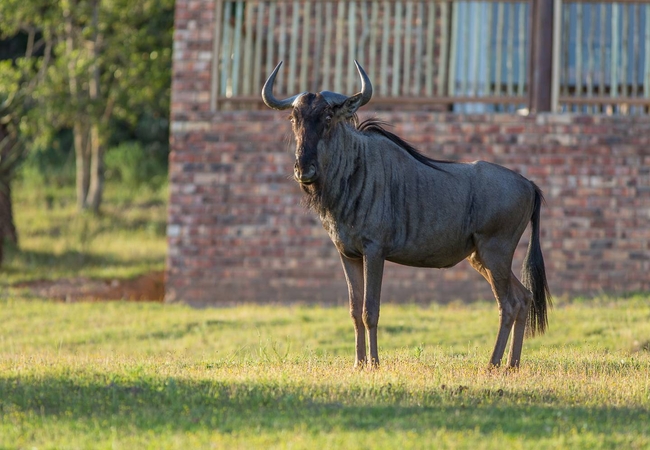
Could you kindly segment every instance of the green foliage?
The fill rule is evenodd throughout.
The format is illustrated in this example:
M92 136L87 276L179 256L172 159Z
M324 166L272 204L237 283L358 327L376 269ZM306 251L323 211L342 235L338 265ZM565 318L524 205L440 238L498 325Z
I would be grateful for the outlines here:
M146 185L158 190L166 181L167 177L167 167L165 163L160 157L161 152L146 151L140 143L136 141L122 143L116 147L109 150L105 157L105 164L107 172L107 178L117 180L123 182L125 186L134 189L138 189Z
M19 174L23 181L23 187L33 188L40 186L53 189L59 189L65 186L73 186L75 181L75 166L72 131L68 129L63 129L50 138L48 138L43 146L39 146L33 145Z
M15 9L6 11L5 17L25 21L23 25L28 25L42 31L46 40L50 37L56 57L50 61L46 71L46 76L38 86L37 95L42 106L30 119L41 128L70 128L76 120L98 121L107 114L135 125L140 114L147 112L166 115L169 105L173 19L173 1L151 2L114 1L100 2L98 10L94 9L95 1L81 1L71 5L67 2L56 2L47 7L48 15L22 15L24 9L30 10L43 2L28 0ZM94 68L98 68L99 80L98 96L93 96L90 80L95 74ZM93 16L97 12L97 27L94 26ZM33 58L43 63L43 56ZM91 47L97 35L101 38Z
M40 177L47 184L60 184L65 177L69 183L70 159L74 160L73 140L60 140L61 134L69 134L76 124L79 135L87 135L93 124L98 131L99 140L106 148L115 147L125 141L138 140L147 154L166 165L167 148L174 5L174 0L148 1L115 0L98 2L87 0L43 3L37 0L8 0L0 2L0 38L16 43L10 52L0 52L0 58L9 58L0 62L0 105L11 93L20 92L25 101L18 102L24 110L14 112L20 119L20 132L33 154L26 170L28 175ZM155 176L152 188L157 189L161 183Z
M0 60L0 104L3 104L17 92L19 88L20 72L14 69L14 64L9 60Z
M650 444L650 384L650 352L632 347L633 340L650 339L650 304L647 297L596 304L573 303L552 312L550 334L526 342L521 370L485 370L497 323L496 307L489 303L432 307L384 305L380 327L382 365L377 371L353 371L353 327L345 307L256 305L199 310L177 305L112 302L65 304L22 299L6 294L0 302L0 416L0 448L368 448L495 448L647 448ZM583 331L589 321L610 323L597 337Z

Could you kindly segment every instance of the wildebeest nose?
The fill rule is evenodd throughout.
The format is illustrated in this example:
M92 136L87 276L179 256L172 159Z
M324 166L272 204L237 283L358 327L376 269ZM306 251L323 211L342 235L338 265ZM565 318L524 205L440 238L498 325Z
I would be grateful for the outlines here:
M306 184L310 184L314 182L316 178L316 169L315 165L311 164L308 168L306 172L302 172L298 164L296 164L294 168L294 177L299 183Z

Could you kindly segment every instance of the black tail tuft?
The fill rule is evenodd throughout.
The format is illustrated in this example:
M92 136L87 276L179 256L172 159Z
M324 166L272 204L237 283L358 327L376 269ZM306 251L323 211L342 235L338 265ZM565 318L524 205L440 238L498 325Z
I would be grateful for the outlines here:
M540 214L541 206L544 200L541 190L535 185L535 193L534 208L531 219L532 226L531 235L526 256L523 263L521 278L523 283L531 292L533 296L533 301L529 313L527 328L527 334L533 336L536 334L543 334L546 330L548 324L547 315L547 309L552 306L552 299L547 281L544 261L541 249L539 236L540 234Z

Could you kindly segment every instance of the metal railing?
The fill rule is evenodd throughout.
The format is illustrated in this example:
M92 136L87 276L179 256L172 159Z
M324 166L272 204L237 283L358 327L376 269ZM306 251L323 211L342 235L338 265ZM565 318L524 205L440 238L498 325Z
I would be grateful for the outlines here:
M216 29L213 53L211 109L260 107L259 89L279 59L285 63L276 80L275 92L278 96L307 91L331 90L351 95L359 89L359 81L353 63L354 58L365 68L374 85L373 106L464 111L515 111L529 104L532 1L555 2L554 39L544 45L544 50L554 51L554 70L548 90L553 110L615 113L620 114L647 113L650 102L650 15L650 3L641 4L628 2L583 4L581 0L546 0L515 1L505 0L461 1L457 0L411 1L379 0L372 1L274 0L225 1L216 0Z
M555 58L557 62L556 80L557 109L561 111L593 113L626 114L647 114L650 103L650 3L625 2L621 1L614 3L576 0L562 2L559 16L556 20L556 29L560 45Z

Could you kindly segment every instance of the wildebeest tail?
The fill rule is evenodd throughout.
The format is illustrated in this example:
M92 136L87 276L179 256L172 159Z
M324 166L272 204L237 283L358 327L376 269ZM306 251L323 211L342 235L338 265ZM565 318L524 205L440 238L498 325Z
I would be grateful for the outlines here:
M523 283L531 292L533 296L533 300L529 312L527 327L527 334L531 336L544 333L547 327L547 310L551 305L552 300L548 286L543 256L540 244L540 210L544 199L541 190L535 185L535 190L534 209L531 218L532 229L527 252L523 264L521 278Z

